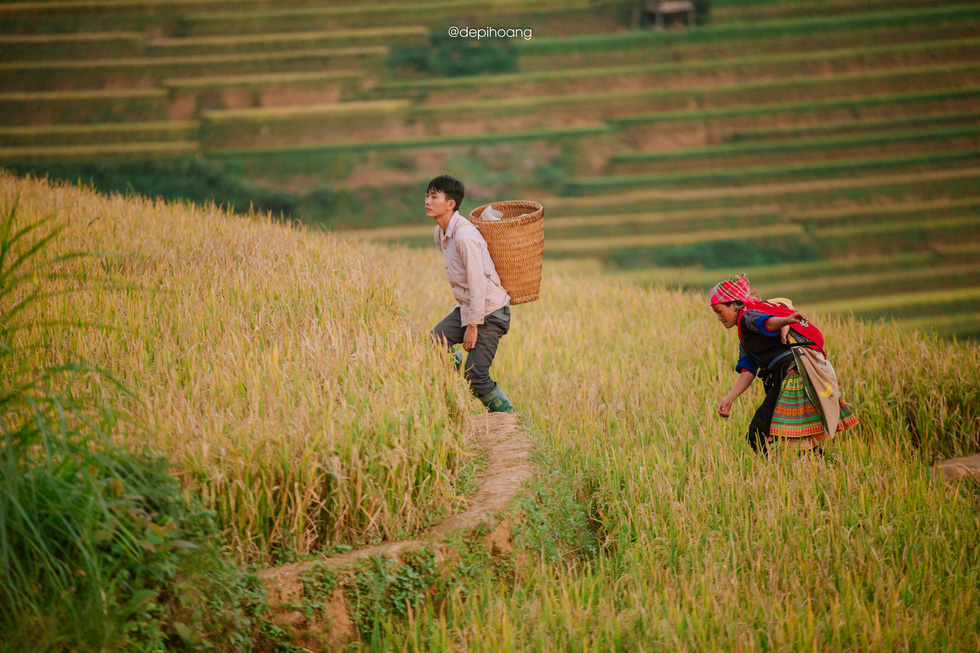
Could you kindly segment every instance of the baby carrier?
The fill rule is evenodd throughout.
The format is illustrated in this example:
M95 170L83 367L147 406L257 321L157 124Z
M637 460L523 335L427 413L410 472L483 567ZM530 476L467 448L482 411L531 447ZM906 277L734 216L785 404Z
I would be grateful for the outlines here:
M748 299L738 313L736 320L740 341L743 341L742 326L742 317L747 311L756 310L775 317L786 317L796 312L794 308L785 304L771 301L761 301ZM820 330L808 322L802 322L790 325L790 329L802 336L806 344L802 345L823 353L824 337Z

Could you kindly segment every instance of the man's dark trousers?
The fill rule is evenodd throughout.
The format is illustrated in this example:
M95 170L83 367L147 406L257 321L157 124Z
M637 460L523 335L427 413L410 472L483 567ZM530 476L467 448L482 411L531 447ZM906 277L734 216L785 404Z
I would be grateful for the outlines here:
M483 324L477 326L477 341L474 349L469 352L465 362L465 375L470 384L472 393L478 397L486 396L494 390L496 383L490 378L489 369L492 364L500 338L508 333L510 325L510 306L505 306L485 316ZM457 307L431 330L432 336L445 342L448 348L463 342L466 325L462 325L460 308Z

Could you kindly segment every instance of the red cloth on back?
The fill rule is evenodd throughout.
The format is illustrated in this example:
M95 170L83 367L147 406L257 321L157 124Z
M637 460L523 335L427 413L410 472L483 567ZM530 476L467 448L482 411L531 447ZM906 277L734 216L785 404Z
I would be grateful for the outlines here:
M748 300L738 313L736 322L738 327L740 342L742 338L742 317L748 310L757 310L775 317L786 317L796 312L796 311L784 305L766 301L758 301ZM790 329L798 333L814 343L807 346L823 353L824 339L822 332L810 323L798 323L790 325Z

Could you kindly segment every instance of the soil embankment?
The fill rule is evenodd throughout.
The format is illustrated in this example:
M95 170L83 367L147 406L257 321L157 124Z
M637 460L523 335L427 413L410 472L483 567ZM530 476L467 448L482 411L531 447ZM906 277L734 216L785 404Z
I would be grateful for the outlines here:
M941 474L947 481L955 481L971 477L980 478L980 453L969 456L945 460L937 463L933 466L933 470L937 475Z

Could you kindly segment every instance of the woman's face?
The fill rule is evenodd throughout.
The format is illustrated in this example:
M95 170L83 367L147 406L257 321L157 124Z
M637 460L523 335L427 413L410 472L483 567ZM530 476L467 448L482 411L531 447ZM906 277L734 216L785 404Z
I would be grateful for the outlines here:
M711 307L718 319L726 329L730 329L736 325L737 317L737 312L734 304L718 303L720 304L713 304Z

